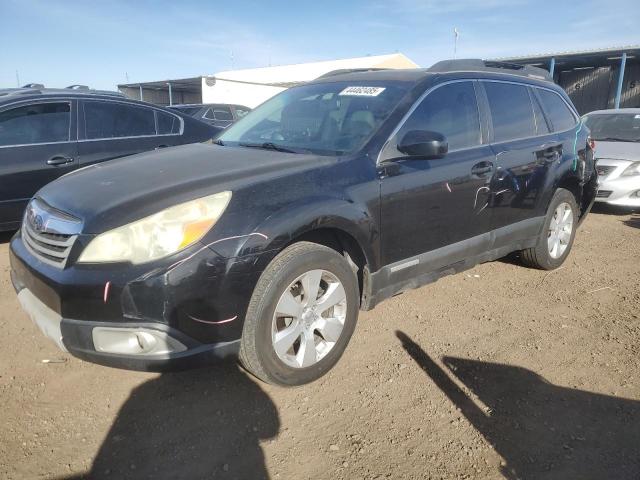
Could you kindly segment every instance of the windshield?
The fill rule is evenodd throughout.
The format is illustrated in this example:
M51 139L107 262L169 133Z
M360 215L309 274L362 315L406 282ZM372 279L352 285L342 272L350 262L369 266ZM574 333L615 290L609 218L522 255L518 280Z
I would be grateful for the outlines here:
M622 113L616 113L614 114L598 114L585 116L585 123L591 131L591 135L594 140L609 141L640 142L640 114Z
M312 84L289 89L272 98L248 114L219 137L219 143L225 145L242 146L303 153L309 152L322 155L341 155L359 150L390 114L410 87L412 83L383 81L353 81Z

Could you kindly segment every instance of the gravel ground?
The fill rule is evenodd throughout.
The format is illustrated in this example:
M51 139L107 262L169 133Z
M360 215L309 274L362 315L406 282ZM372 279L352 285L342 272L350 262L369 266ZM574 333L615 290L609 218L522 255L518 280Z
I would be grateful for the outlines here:
M232 365L163 375L116 370L79 361L55 349L20 310L10 284L6 235L0 238L0 394L0 479L58 478L203 478L438 479L442 478L621 479L640 479L640 288L640 215L606 211L592 213L579 231L572 255L561 269L550 273L527 269L510 260L489 263L395 298L360 316L358 327L343 359L329 375L308 386L288 390L262 384Z

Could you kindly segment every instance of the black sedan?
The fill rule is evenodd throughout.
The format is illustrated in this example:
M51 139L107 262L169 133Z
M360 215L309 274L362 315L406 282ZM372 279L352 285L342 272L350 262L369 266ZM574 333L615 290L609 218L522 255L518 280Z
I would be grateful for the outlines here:
M182 105L175 105L168 107L175 110L191 116L199 120L217 127L226 128L250 112L250 108L241 105L221 104L186 104Z
M128 99L118 95L87 90L24 88L20 89L0 90L0 231L18 229L27 202L41 187L55 179L78 168L99 162L142 152L176 145L207 141L216 135L220 129L196 120L183 113Z

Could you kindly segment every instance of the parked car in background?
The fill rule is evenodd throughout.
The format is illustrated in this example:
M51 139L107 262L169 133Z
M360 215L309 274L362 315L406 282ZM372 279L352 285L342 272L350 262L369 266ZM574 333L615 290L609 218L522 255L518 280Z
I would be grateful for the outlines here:
M21 231L11 240L11 277L22 307L60 347L81 358L113 366L154 370L197 364L235 355L250 372L267 382L293 386L319 378L338 362L355 328L359 309L367 310L397 294L519 250L526 265L549 270L559 267L569 255L578 226L588 213L596 193L597 181L588 133L566 93L541 69L489 62L464 60L439 63L429 69L387 70L338 74L293 87L270 99L228 129L211 145L189 145L159 152L150 152L72 173L41 189L30 203Z
M217 127L225 128L232 124L249 113L251 109L245 106L226 104L185 104L183 105L173 105L168 108L176 110Z
M591 132L591 136L596 143L595 155L597 162L597 169L599 176L599 188L596 201L618 206L636 208L640 207L640 108L626 108L594 111L583 117L585 123Z
M149 150L209 140L220 131L179 112L124 98L121 94L74 87L66 89L25 88L0 90L0 231L18 229L26 205L35 192L49 182L80 167Z

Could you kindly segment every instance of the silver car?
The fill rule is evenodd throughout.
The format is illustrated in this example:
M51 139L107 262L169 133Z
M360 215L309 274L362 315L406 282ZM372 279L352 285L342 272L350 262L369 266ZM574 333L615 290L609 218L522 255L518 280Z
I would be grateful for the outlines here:
M627 108L623 109L602 110L591 112L583 117L586 124L591 131L591 136L595 143L595 154L599 185L596 201L624 207L640 207L640 108Z

